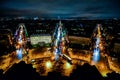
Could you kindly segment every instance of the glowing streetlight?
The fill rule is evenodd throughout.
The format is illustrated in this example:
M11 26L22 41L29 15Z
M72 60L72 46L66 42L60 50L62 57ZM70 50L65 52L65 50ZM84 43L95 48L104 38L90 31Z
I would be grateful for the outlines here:
M52 63L49 61L47 61L45 65L47 69L53 68L52 67Z
M66 61L65 67L66 69L70 69L71 68L71 64L67 62Z

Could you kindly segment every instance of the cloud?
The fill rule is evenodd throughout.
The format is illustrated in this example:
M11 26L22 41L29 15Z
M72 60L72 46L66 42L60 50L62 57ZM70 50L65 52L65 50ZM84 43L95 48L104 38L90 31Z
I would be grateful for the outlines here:
M106 13L107 12L104 6L95 6L97 7L93 6L88 6L90 7L85 8L84 12L93 13L97 13L95 14L100 13Z
M63 0L65 1L61 0L2 0L2 5L0 2L0 11L1 11L0 15L29 15L33 16L32 15L40 16L38 15L47 16L60 16L58 15L64 16L68 16L72 17L70 16L91 17L97 17L104 16L113 17L115 16L120 17L119 12L120 14L119 3L117 2L120 2L119 0L110 0L112 1L108 0Z

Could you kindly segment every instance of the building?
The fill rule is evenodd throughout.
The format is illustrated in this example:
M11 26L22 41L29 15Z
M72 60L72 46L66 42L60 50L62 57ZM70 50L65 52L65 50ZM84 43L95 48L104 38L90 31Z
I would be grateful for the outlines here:
M7 53L11 50L12 50L11 47L13 43L12 40L11 31L8 29L1 29L0 32L0 50L1 54L0 55L4 55L2 54Z
M30 42L33 47L42 46L50 46L51 42L52 42L51 35L49 34L33 34L35 35L31 35L30 38Z

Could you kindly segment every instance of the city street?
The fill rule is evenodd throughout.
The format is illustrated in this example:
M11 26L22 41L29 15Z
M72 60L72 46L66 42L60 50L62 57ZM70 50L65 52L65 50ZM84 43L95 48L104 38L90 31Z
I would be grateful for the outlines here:
M72 48L70 48L68 49L68 53L72 60L72 64L71 64L61 57L60 58L58 62L55 61L53 55L53 54L49 49L51 48L42 48L44 49L39 50L41 49L33 49L29 50L29 54L28 55L24 55L22 59L20 60L17 59L15 53L16 52L11 53L7 55L5 55L1 57L0 58L1 62L0 65L0 69L3 69L4 70L4 74L14 63L19 63L21 61L25 61L26 64L32 64L33 68L36 68L36 72L40 73L42 75L47 75L47 73L53 70L59 71L60 72L65 76L69 76L76 67L76 65L80 65L81 66L85 63L89 63L91 65L95 65L98 70L101 74L102 76L106 76L107 73L111 73L113 71L117 72L115 73L120 73L120 67L118 63L115 61L110 59L112 58L108 56L107 58L102 58L101 56L101 60L97 63L93 64L91 59L92 55L92 52L88 51L85 51L73 52ZM63 70L61 72L61 69L65 69Z

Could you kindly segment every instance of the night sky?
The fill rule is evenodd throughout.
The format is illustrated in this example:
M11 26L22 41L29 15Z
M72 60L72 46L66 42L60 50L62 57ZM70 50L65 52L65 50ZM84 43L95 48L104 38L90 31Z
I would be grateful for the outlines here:
M120 1L118 0L1 0L0 3L0 16L32 16L49 17L55 17L59 16L66 17L78 17L95 18L120 18L120 5L119 7Z

